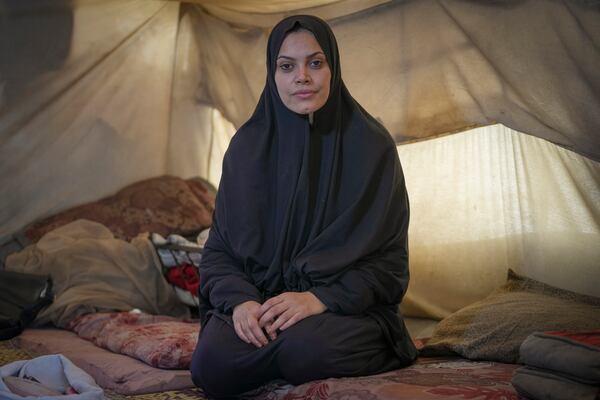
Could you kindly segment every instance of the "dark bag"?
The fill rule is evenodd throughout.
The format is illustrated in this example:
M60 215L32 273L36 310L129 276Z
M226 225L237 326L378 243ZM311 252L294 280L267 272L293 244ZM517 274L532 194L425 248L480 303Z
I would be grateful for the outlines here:
M30 324L31 324L39 312L53 301L52 282L50 276L24 273L2 270L0 270L0 340L4 340L12 338L18 335Z

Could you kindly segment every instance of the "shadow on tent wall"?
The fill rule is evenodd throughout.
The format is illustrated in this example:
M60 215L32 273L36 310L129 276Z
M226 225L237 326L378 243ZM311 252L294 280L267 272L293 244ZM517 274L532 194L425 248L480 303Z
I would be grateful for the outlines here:
M44 0L32 2L17 0L2 0L0 4L0 114L16 102L21 97L27 94L27 87L45 73L60 68L68 56L70 50L74 21L71 0Z

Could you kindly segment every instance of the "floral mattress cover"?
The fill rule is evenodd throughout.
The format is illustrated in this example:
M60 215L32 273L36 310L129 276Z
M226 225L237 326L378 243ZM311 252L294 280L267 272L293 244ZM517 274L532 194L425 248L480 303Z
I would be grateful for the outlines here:
M472 361L457 357L421 357L410 367L377 375L365 377L321 380L296 386L278 383L267 384L246 397L267 400L310 400L333 399L355 400L394 399L464 399L481 400L520 399L510 382L514 371L519 365L482 361ZM129 355L155 367L174 369L188 369L199 331L199 324L195 322L185 322L169 317L124 312L90 314L75 320L71 327L79 336L113 352ZM416 340L417 347L422 347L423 341Z
M93 313L84 315L71 322L69 329L77 333L79 337L90 341L98 346L116 353L126 355L140 360L153 367L164 369L188 369L190 364L192 355L196 345L200 328L199 321L184 321L168 316L158 316L135 312L114 312L112 313Z
M367 377L332 379L310 382L296 387L290 386L278 389L265 387L262 394L256 397L266 400L373 400L386 399L415 400L438 399L501 400L520 399L510 382L513 372L519 366L494 362L472 361L459 358L427 358L421 357L412 366L402 369Z

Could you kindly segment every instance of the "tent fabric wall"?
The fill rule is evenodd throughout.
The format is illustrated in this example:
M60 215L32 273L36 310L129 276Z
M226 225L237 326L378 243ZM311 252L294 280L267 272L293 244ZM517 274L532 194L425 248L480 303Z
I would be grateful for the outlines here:
M295 0L277 8L252 8L261 2L246 0L222 3L208 0L186 2L155 0L45 0L26 2L12 0L0 6L0 240L36 219L112 193L135 181L167 173L184 177L200 175L218 185L221 159L231 135L251 114L265 82L264 48L272 22L298 8L329 19L340 43L344 80L355 98L384 124L402 145L398 149L406 172L413 213L410 227L412 284L404 305L405 313L439 318L483 296L503 280L509 266L552 284L592 295L600 279L597 272L600 201L598 162L600 158L600 72L600 7L596 1L524 0L493 2L462 0L353 1ZM548 140L587 156L578 155L541 140L496 126L444 137L452 132L496 122Z
M176 44L176 55L173 76L172 99L170 119L168 158L168 172L182 177L201 176L208 178L217 186L220 178L211 176L211 170L214 174L215 168L211 168L212 150L212 144L216 137L230 139L232 128L227 135L219 135L220 130L214 126L213 113L220 114L207 102L197 97L198 89L202 84L205 75L201 70L198 33L189 14L181 15L178 27L178 32ZM222 125L227 122L223 120Z
M600 169L599 163L538 138L523 134L501 125L494 125L432 140L398 146L398 152L404 169L411 206L411 221L409 231L411 283L401 308L407 315L441 318L485 296L505 282L508 268L551 285L586 294L600 297Z
M422 139L475 126L499 122L514 129L542 137L600 161L600 142L596 139L600 126L600 77L597 66L600 62L600 6L581 1L537 0L493 2L420 0L391 2L368 10L332 20L331 24L340 46L343 77L352 94L368 110L381 120L399 142ZM201 51L206 76L203 87L207 96L235 126L240 126L250 115L264 85L264 52L269 29L233 29L227 22L209 15L199 6L185 8L203 29Z
M125 185L142 179L164 174L166 170L174 52L179 5L175 3L136 1L80 2L72 9L72 33L66 38L70 43L70 50L60 66L53 66L35 76L20 76L15 66L15 75L5 84L15 88L5 98L4 106L0 111L0 185L2 193L0 207L0 237L13 232L39 217L113 193ZM51 8L52 10L19 14L3 39L10 38L15 46L26 45L50 52L53 44L50 29L32 43L20 43L21 29L35 30L36 19L47 18L49 26L62 23L61 13L71 10ZM31 58L7 60L2 53L3 62L42 63L51 57L30 54Z
M330 20L362 11L378 5L390 2L390 0L287 0L283 1L229 0L225 2L220 0L190 0L186 2L200 4L207 13L233 25L241 27L254 27L269 28L273 26L280 20L289 15L296 14L304 14L319 15L322 19Z
M163 173L208 176L209 143L227 140L232 131L212 122L214 107L237 127L250 115L264 84L264 48L269 29L241 27L209 15L204 8L212 5L153 0L97 0L55 1L43 0L35 3L11 1L1 17L0 76L2 91L0 103L0 184L7 194L0 215L1 237L35 218L105 195L134 181ZM535 0L483 3L464 0L442 1L424 0L391 2L349 15L348 1L295 3L323 11L322 7L338 7L337 19L331 21L341 46L345 81L356 98L386 125L399 141L416 140L498 121L520 131L538 135L597 159L600 153L597 135L600 125L600 77L595 66L600 65L598 7L582 1ZM241 1L229 5L244 10L258 3ZM226 132L225 137L215 138L216 131ZM81 169L82 159L90 165Z

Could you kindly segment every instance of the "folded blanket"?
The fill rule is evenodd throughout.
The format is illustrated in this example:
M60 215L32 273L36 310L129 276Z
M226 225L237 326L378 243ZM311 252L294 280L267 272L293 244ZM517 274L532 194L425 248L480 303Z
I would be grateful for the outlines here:
M142 313L123 312L119 313L94 313L79 317L70 324L69 329L74 331L82 338L91 341L98 346L119 354L130 356L156 368L167 369L189 369L193 352L195 348L200 329L200 322L187 322L166 316L156 316Z
M529 367L521 367L515 371L511 383L519 394L533 400L595 400L599 390L597 386L589 385L578 382L555 373Z
M586 332L539 332L531 335L521 344L519 361L526 366L516 370L512 380L513 386L522 394L533 399L583 399L594 400L599 392L600 378L600 330Z

